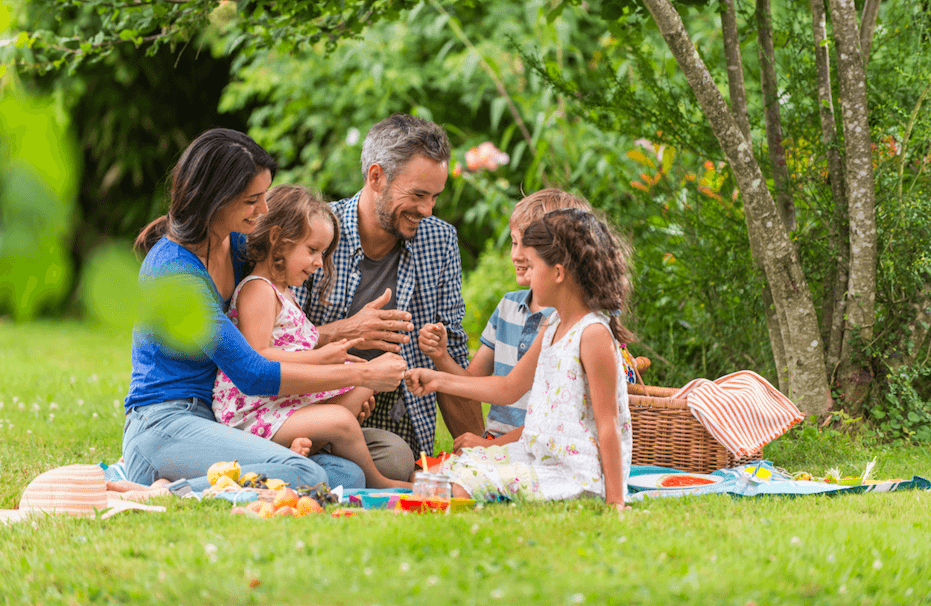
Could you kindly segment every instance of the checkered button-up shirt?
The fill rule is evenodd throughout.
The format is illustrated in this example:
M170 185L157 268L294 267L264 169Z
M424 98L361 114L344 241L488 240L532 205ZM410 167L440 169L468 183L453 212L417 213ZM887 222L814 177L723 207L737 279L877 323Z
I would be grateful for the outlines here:
M411 341L401 345L400 354L410 368L419 367L435 368L432 361L418 348L418 332L425 323L442 322L447 328L450 356L463 367L468 366L468 338L462 326L465 308L461 293L462 273L457 234L454 227L442 220L431 216L420 221L414 240L403 241L397 279L397 309L410 312L414 329L409 335ZM340 239L333 255L336 273L333 287L327 298L331 305L320 304L320 280L323 271L319 270L302 286L293 288L293 295L315 325L324 325L346 318L361 278L358 266L364 255L358 231L358 208L359 192L354 197L330 204L340 221ZM402 382L404 398L419 443L427 453L432 455L436 426L436 394L416 398Z

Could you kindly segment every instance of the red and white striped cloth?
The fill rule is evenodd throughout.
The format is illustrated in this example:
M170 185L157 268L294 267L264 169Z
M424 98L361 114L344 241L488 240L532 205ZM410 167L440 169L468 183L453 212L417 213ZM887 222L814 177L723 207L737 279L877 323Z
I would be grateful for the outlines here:
M739 371L711 381L706 379L696 379L690 382L671 397L685 398L692 413L711 435L736 457L752 454L802 420L804 416L790 400L764 379L752 371Z

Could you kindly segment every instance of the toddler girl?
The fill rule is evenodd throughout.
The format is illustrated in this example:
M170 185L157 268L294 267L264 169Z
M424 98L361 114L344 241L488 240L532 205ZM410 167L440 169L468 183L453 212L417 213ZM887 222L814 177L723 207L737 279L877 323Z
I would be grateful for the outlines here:
M623 359L617 343L630 341L632 334L621 325L621 313L627 306L630 288L627 272L628 251L618 237L589 211L574 209L555 210L529 225L521 237L526 250L530 288L542 305L556 308L528 351L507 376L467 377L420 368L407 371L406 383L415 396L438 391L500 405L510 404L531 389L523 434L517 442L501 446L467 448L457 457L450 457L438 470L451 476L454 483L454 495L485 499L518 497L539 500L558 500L597 495L616 508L623 509L632 450L631 427Z
M314 349L320 335L294 300L288 287L301 284L319 268L324 267L325 281L323 291L325 297L333 272L332 254L338 242L339 228L336 217L327 205L302 187L283 185L270 189L267 195L268 213L261 217L248 239L247 254L255 266L251 274L240 282L232 297L228 315L256 351L272 361L316 364L321 376L347 362L365 362L346 352L363 341L343 339ZM332 453L358 464L365 474L367 487L411 487L410 483L394 481L384 477L375 467L360 427L360 421L364 419L363 404L373 396L372 389L352 387L297 396L251 396L241 393L221 369L217 374L213 394L213 412L218 421L272 440L306 456L330 444Z

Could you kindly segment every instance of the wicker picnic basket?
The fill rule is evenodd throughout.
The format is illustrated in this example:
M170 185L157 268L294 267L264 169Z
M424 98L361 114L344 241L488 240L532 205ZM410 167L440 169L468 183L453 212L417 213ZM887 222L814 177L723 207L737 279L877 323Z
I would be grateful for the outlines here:
M759 452L738 459L710 434L692 414L685 399L671 397L678 389L674 388L651 386L639 383L628 385L629 403L632 425L633 441L632 464L668 467L695 473L706 473L719 469L737 466L759 458Z

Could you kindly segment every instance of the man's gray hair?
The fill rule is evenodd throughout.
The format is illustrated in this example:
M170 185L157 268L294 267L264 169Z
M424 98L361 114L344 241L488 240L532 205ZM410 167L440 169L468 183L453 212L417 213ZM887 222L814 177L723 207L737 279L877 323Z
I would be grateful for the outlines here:
M449 162L451 155L449 139L445 131L437 124L411 115L398 113L386 118L372 127L367 134L363 144L361 159L363 175L367 179L368 170L374 164L378 164L385 173L389 184L397 176L414 156L420 155L438 162Z

